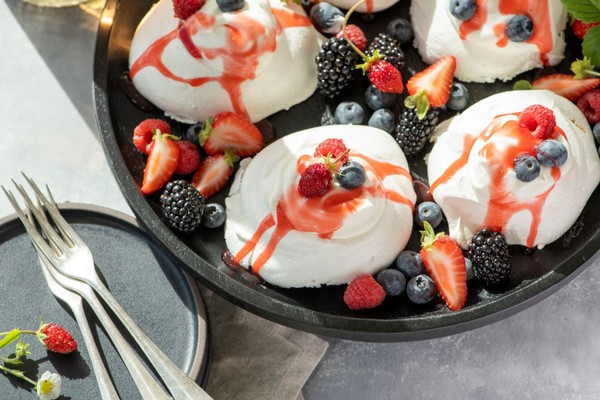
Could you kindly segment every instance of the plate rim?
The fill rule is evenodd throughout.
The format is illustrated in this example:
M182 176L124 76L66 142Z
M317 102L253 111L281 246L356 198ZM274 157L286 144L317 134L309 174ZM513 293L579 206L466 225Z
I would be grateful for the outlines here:
M433 339L478 328L503 319L532 306L550 295L571 281L589 265L593 255L600 249L600 231L594 232L577 254L577 261L573 254L565 259L550 272L521 287L489 303L475 305L455 312L439 312L426 318L422 316L385 320L366 317L358 313L355 317L337 316L309 309L262 294L223 274L216 267L209 264L203 256L191 249L174 234L143 197L126 164L117 141L109 108L108 83L108 56L111 28L120 0L108 0L99 23L94 58L93 93L96 120L106 158L123 195L142 226L146 229L147 234L169 253L179 265L209 288L229 301L257 315L296 329L343 339L364 341L390 342Z

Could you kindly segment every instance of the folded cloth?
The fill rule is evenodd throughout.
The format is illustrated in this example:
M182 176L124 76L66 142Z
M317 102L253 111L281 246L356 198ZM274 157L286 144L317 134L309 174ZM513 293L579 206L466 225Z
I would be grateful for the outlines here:
M204 389L216 400L270 400L302 400L301 390L304 384L324 354L328 346L328 342L318 336L289 328L266 320L248 312L228 302L207 289L202 290L207 308L211 335L208 378Z

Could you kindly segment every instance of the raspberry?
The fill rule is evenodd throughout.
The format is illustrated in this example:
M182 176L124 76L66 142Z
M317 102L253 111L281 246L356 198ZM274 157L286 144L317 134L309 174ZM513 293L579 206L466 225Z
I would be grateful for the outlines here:
M307 167L301 176L298 185L298 193L304 197L311 198L321 196L327 191L332 181L332 175L327 166L321 162L316 164L313 164Z
M175 170L175 174L184 175L190 174L196 171L200 163L200 154L199 150L194 143L189 141L185 141L181 140L176 142L176 144L180 150L177 167Z
M52 323L42 324L36 333L38 338L50 351L65 354L71 353L77 349L77 344L72 335L59 325Z
M367 44L367 40L362 30L357 26L353 24L348 24L346 27L346 33L350 41L361 51L365 51ZM343 38L344 36L343 31L341 31L335 36L338 38Z
M545 139L551 136L556 125L556 120L552 110L538 104L527 107L520 115L518 121L520 126L524 127L531 131L532 135L540 139Z
M373 308L381 304L385 298L386 294L384 288L370 275L366 274L358 277L349 283L344 293L344 301L350 309L355 310L370 308Z
M173 4L174 8L174 13L175 17L185 20L192 15L197 11L205 4L205 0L174 0Z
M583 95L577 102L577 106L582 112L585 116L589 123L593 125L600 122L600 89L590 91Z
M134 129L133 134L133 143L138 150L145 154L149 154L153 142L152 139L154 131L159 130L163 133L171 134L171 128L167 122L159 119L146 119L138 124Z
M316 147L314 154L315 157L327 157L328 154L331 153L331 158L335 159L347 151L347 147L341 139L330 138L325 140ZM350 158L346 153L339 161L345 162Z

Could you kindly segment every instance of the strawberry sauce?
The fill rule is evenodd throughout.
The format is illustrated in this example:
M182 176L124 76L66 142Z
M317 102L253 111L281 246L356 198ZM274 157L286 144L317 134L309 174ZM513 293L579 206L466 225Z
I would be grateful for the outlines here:
M395 191L385 188L382 183L386 177L396 175L403 176L412 181L411 177L408 171L402 167L385 162L379 161L358 153L351 153L351 156L364 160L363 166L368 176L367 182L361 187L348 190L334 185L323 196L315 198L304 198L298 192L296 183L290 185L278 202L275 209L275 216L270 214L264 218L253 235L237 253L234 257L234 261L238 263L256 248L261 237L271 228L275 228L265 248L251 266L254 273L258 273L260 269L272 255L279 241L289 232L293 230L317 234L320 238L330 239L336 231L343 226L345 218L354 213L370 198L383 198L409 207L412 213L414 205L410 199ZM303 155L297 161L296 169L299 176L315 159L307 155Z
M494 118L490 124L477 136L465 135L463 145L463 153L431 185L430 190L432 194L441 185L445 184L459 171L466 165L471 155L487 160L488 170L490 175L489 196L486 215L482 225L478 229L488 228L495 231L503 232L514 215L522 211L528 211L531 216L531 225L527 240L527 247L534 247L541 218L541 215L546 199L560 178L561 174L559 167L551 167L550 175L554 182L548 190L530 199L524 200L517 200L506 184L508 176L514 173L514 160L518 155L525 153L535 155L537 145L543 140L533 136L528 128L519 125L516 119L505 119L506 115L501 115ZM564 132L556 126L551 138L555 139L560 135L566 139ZM472 153L473 145L478 141L484 143L476 155Z
M487 19L487 0L476 0L477 9L473 17L468 20L464 21L460 24L459 31L460 39L465 40L467 36L473 32L477 31L483 27Z
M198 12L179 24L175 30L160 38L147 48L144 52L132 65L130 75L132 81L138 72L147 67L154 67L164 76L169 79L196 87L200 86L208 82L216 82L226 91L230 99L234 112L248 116L241 94L241 86L245 81L254 79L260 56L268 52L274 52L277 45L277 38L283 29L295 27L311 26L310 19L286 9L278 9L272 8L272 12L277 21L276 29L272 32L267 32L259 22L242 13L237 14L234 19L224 26L226 30L225 46L216 48L204 47L193 42L192 37L202 30L212 30L215 26L217 21L214 17ZM193 78L183 78L172 71L163 63L162 58L165 48L175 40L179 40L189 53L193 57L201 63L203 59L210 60L220 58L223 62L223 70L222 75L214 76L201 76Z

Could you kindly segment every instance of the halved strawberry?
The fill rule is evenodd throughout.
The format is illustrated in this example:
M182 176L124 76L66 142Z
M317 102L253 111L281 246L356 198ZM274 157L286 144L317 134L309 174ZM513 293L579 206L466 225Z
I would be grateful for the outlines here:
M163 185L167 183L177 167L180 150L176 144L173 136L169 134L164 134L159 131L155 131L153 138L153 142L151 150L145 166L141 191L145 194L150 194L160 189Z
M145 119L134 128L133 135L133 142L137 149L145 154L149 154L152 146L153 133L157 130L163 133L170 134L171 130L170 125L166 121L158 119Z
M576 79L574 75L564 74L552 74L540 78L531 83L534 89L544 89L549 90L568 99L568 100L575 101L587 92L597 87L600 83L600 78L596 78Z
M209 155L224 152L227 148L232 148L235 154L241 157L253 156L264 146L262 134L250 120L244 116L231 112L223 112L218 114L214 118L209 118L205 123L204 128L199 136L200 143Z
M465 305L467 297L467 280L465 260L461 249L450 237L445 235L443 232L436 234L430 224L424 221L424 231L421 231L421 243L422 247L420 253L424 264L430 276L433 280L438 292L451 310L455 311L460 309Z
M455 57L451 55L446 55L430 66L411 77L408 81L406 85L408 91L411 96L415 96L419 93L424 91L431 107L440 107L446 104L448 100L456 66L456 61Z
M192 180L192 184L206 199L224 188L233 172L233 164L240 159L230 147L223 153L211 155L202 161L198 169L194 174Z

